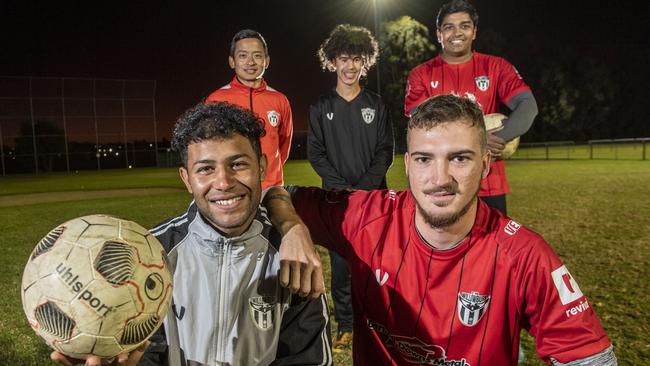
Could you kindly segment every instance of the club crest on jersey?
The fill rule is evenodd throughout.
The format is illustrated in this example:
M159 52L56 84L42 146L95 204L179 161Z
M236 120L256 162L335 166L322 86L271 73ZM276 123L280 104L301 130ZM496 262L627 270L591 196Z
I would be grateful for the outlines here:
M365 123L368 124L372 123L375 117L375 109L369 108L362 108L361 111L362 116Z
M271 126L276 127L278 124L280 120L280 114L274 110L270 110L272 111L268 111L267 114L268 120L271 125Z
M479 76L475 78L475 82L478 89L482 91L486 91L489 87L489 77L485 76Z
M458 313L461 323L467 326L475 326L480 320L489 306L490 296L488 295L481 295L477 292L473 291L471 293L465 292L458 293Z
M277 302L275 297L263 296L259 296L257 297L253 297L249 299L249 302L252 319L257 327L262 330L266 330L270 329L273 325L274 321L273 310Z

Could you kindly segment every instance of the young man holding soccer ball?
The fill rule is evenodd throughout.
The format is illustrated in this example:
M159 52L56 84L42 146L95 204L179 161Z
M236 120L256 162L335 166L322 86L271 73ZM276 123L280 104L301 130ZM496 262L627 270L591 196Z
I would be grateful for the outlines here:
M193 200L186 212L159 225L150 231L165 247L173 274L173 303L164 324L164 331L154 335L143 358L143 349L117 357L113 364L166 365L297 365L331 364L329 316L323 292L323 281L319 257L312 246L292 245L295 241L280 246L281 237L260 207L261 185L267 165L265 156L261 154L260 138L264 133L263 124L251 112L227 103L216 102L206 104L200 103L180 117L174 131L172 147L181 154L183 165L178 172ZM285 240L304 228L297 226L283 229ZM102 361L92 355L84 362L88 366L99 366ZM53 352L53 360L70 365L73 361ZM312 299L298 297L311 295Z

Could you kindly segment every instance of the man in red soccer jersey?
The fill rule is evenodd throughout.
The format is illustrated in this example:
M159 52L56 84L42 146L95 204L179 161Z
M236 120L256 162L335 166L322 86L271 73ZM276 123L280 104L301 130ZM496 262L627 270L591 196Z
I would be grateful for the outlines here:
M491 159L481 108L468 99L450 95L440 95L427 100L415 110L408 124L407 149L404 159L410 189L402 192L387 190L363 191L325 191L315 188L289 188L296 211L309 227L315 242L328 244L349 262L351 272L354 313L354 340L353 355L355 365L421 364L474 366L483 365L517 365L520 329L527 329L536 339L537 354L542 360L557 365L616 365L616 359L609 341L595 313L566 267L543 238L477 199L482 178L488 173ZM287 193L278 188L271 188L265 199L273 221L281 232L301 223L291 207Z
M264 121L265 134L261 140L262 153L267 157L268 167L262 185L263 189L271 186L283 184L283 173L282 168L289 155L293 130L292 113L289 102L285 95L267 85L263 78L264 74L270 63L270 58L266 42L260 33L249 29L245 29L236 33L231 41L229 61L229 66L234 70L235 75L231 82L212 93L206 98L206 102L220 101L238 105L253 112Z
M509 117L503 122L504 128L499 131L488 134L488 145L493 157L498 158L503 150L505 142L522 135L530 128L537 113L537 105L530 88L526 85L517 71L509 62L502 58L473 51L472 44L477 34L478 14L475 8L465 0L454 0L441 7L436 19L437 37L442 49L441 54L414 68L409 75L406 88L405 107L406 116L410 116L412 110L425 100L431 96L450 93L465 97L477 102L485 115L499 112L500 103L505 104L511 111ZM505 165L503 160L497 160L491 163L490 171L484 180L479 194L490 207L494 207L506 214L506 195L509 191L505 173Z

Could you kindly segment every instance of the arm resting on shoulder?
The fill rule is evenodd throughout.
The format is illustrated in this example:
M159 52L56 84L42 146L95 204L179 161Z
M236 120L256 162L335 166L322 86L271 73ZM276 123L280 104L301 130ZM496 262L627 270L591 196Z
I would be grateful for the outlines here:
M302 296L309 296L316 299L325 292L323 271L320 257L314 246L308 229L295 211L288 192L281 187L271 187L264 195L263 203L268 210L271 221L282 237L280 248L280 282L282 286L290 289L292 293L296 293Z

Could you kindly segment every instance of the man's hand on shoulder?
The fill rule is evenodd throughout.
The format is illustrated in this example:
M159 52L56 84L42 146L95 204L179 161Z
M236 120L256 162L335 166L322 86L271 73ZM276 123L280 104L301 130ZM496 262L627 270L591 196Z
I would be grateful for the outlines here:
M315 299L325 292L322 264L319 255L312 242L308 229L302 222L293 226L283 235L280 250L280 261L281 265L280 276L280 281L281 285L290 289L292 293L296 293L303 297L308 296Z
M282 236L280 248L280 284L290 289L292 293L296 293L304 297L308 296L315 299L325 292L322 264L319 255L314 246L308 229L297 214L291 202L291 198L285 189L278 187L271 187L264 197L263 203L267 207L271 221Z

